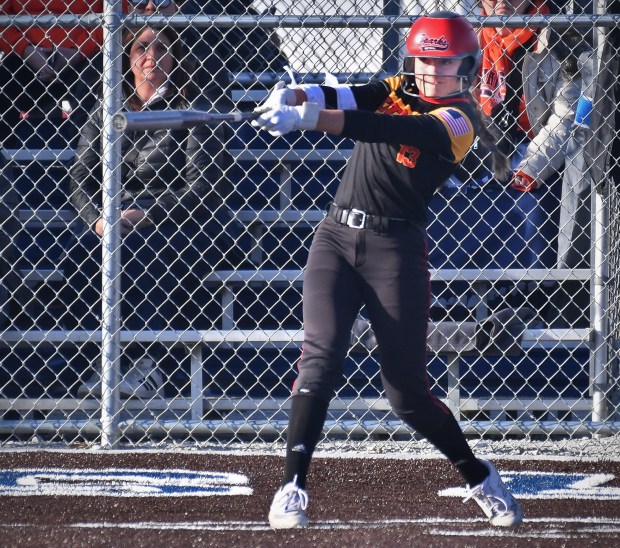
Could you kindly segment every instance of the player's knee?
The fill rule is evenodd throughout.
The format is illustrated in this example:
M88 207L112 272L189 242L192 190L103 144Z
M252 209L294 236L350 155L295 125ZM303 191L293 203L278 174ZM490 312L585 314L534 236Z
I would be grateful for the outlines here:
M427 424L431 417L438 415L442 417L450 413L443 403L429 393L423 393L412 399L406 398L389 398L394 413L402 420L411 426L415 428L422 424Z
M443 425L451 414L447 407L439 400L433 397L428 397L414 403L409 402L409 404L393 406L394 413L406 424L415 430L420 434L427 437Z
M337 387L342 378L342 369L325 359L317 358L310 358L312 359L302 360L299 365L299 375L293 388L293 396L300 395L314 396L328 402L333 398Z
M426 425L424 418L424 413L420 409L414 410L406 410L408 411L394 409L394 414L406 424L415 430L418 431Z

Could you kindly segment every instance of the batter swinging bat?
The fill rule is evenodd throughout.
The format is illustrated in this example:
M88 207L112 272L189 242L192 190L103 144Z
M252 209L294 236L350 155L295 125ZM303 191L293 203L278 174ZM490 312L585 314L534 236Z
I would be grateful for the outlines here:
M250 121L256 119L261 113L255 112L212 113L207 111L187 110L164 110L160 111L132 112L116 113L113 118L114 127L119 131L143 131L161 129L179 129L225 122L235 122Z

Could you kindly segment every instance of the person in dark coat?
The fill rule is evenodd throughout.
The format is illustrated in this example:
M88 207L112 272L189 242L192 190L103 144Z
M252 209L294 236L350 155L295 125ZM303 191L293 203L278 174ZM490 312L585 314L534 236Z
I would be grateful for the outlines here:
M222 225L228 217L222 206L222 169L224 162L223 139L219 129L203 126L198 128L171 130L129 131L122 135L121 197L120 230L122 239L121 262L122 320L126 329L164 329L177 310L171 298L181 281L223 264L225 251L234 247ZM102 106L97 104L81 134L75 162L71 170L71 201L85 227L69 245L64 267L69 293L65 303L70 309L69 319L73 328L98 329L100 306L101 238L103 234L102 201ZM159 30L146 28L127 30L124 35L123 86L126 110L133 111L198 108L205 110L209 108L187 77L182 44L176 32L170 26ZM156 364L163 354L163 349L153 344L147 349L135 342L125 347L121 363L124 373L120 387L121 397L153 397L162 388L163 378ZM96 371L79 389L78 396L101 395L100 372Z

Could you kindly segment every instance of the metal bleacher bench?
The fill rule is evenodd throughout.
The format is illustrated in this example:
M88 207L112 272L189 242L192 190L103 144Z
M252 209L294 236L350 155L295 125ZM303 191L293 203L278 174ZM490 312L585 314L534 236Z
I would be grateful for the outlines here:
M249 282L269 285L276 284L301 284L304 274L302 268L279 270L251 269L213 271L203 282L208 286L221 287L219 293L223 310L222 323L218 329L206 330L121 332L121 342L138 341L147 342L157 341L166 345L186 348L191 360L191 399L186 401L192 419L201 420L204 415L202 369L204 348L226 345L233 346L300 345L303 339L302 327L295 329L237 329L231 312L236 290ZM571 280L585 282L592 277L589 269L573 270L525 270L517 269L461 270L441 269L431 271L431 281L452 282L464 281L482 287L499 281L544 280L560 281ZM50 330L21 330L10 329L0 333L0 345L12 347L43 345L61 346L101 341L101 332ZM235 212L234 217L245 226L260 231L272 225L303 223L315 226L323 217L323 212L316 209L300 210L289 209L243 210ZM291 162L334 159L341 161L350 155L350 150L293 149L273 150L241 149L230 151L236 160ZM587 345L591 342L591 328L579 329L532 329L525 332L522 343L523 348L540 347L571 347ZM42 209L36 210L23 209L19 211L20 221L27 227L62 227L74 222L75 216L70 211ZM71 161L72 150L3 150L7 158L16 162L40 161L44 162ZM455 411L463 408L458 391L459 355L448 356L449 388L448 402ZM22 272L26 283L45 283L62 281L62 271L38 269Z
M156 341L171 347L184 347L190 357L190 397L186 402L192 419L200 421L205 412L204 390L202 373L205 349L248 346L255 347L301 345L303 338L302 325L297 329L236 329L232 312L236 290L249 284L302 284L305 273L300 269L273 270L259 269L221 270L212 272L206 276L204 283L208 286L221 288L218 294L223 314L221 324L218 329L206 330L120 332L121 343L138 340L147 343ZM482 286L498 281L539 280L588 280L590 275L589 270L512 270L431 270L431 281L455 282L463 281ZM13 347L47 345L57 346L81 344L88 341L96 342L101 340L101 332L49 330L8 330L0 334L0 344ZM522 348L572 348L583 345L588 345L591 340L591 329L529 329L523 334ZM237 217L247 224L259 222L264 224L284 222L297 222L301 219L310 223L317 223L323 215L321 211L287 212L262 212L240 211ZM459 355L446 353L448 372L448 404L457 412L464 409L459 390ZM28 278L32 281L50 281L63 279L60 271L45 272L31 272ZM37 215L45 222L58 222L53 212L22 212L27 221L33 223ZM209 403L210 407L226 409L232 405L238 408L239 402L221 400ZM470 402L467 407L475 408L479 403ZM180 397L175 405L184 405Z

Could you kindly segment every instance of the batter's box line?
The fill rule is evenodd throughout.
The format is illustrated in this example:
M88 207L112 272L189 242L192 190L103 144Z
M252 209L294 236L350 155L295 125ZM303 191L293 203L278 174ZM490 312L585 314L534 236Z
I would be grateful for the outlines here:
M118 529L185 530L238 531L267 531L272 529L265 521L250 521L232 520L227 521L167 522L90 522L76 523L68 526L75 528L95 529L99 528ZM620 533L620 518L608 517L569 517L549 516L524 519L524 526L544 524L550 526L543 529L528 532L523 536L530 536L539 531L541 535L548 535L553 533L552 526L559 535L591 533ZM426 526L456 526L471 525L477 523L488 525L487 519L481 518L445 518L430 517L424 518L373 520L322 520L310 522L309 528L314 529L336 530L351 529L372 529L413 525ZM495 528L484 529L491 534L504 535L509 531L514 531L513 536L518 530L499 530ZM557 528L559 523L566 524L576 524L580 526L569 531ZM466 531L449 531L443 530L442 534L468 535ZM480 530L476 530L473 534L480 535Z

